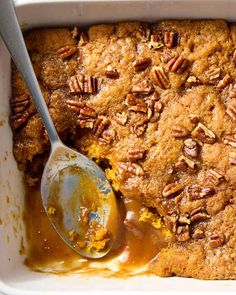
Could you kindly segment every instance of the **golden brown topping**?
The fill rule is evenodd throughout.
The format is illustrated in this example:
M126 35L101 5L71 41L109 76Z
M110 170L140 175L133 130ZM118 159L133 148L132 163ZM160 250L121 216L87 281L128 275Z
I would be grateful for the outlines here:
M84 76L85 75L76 75L69 78L68 84L70 89L70 93L74 94L85 93L90 93L88 94L96 93L98 90L98 79L94 77L92 77L88 75Z
M160 48L164 46L163 42L160 36L156 34L154 34L150 36L149 48L159 49Z
M198 115L192 114L190 114L189 117L190 121L195 124L198 123L199 123L199 119L200 119Z
M16 115L12 115L10 119L11 123L11 126L13 130L16 130L24 125L27 121L30 115L28 111L23 111L25 112L14 114Z
M232 58L235 63L236 63L236 48L233 53L233 58Z
M201 123L198 123L197 127L191 132L192 136L196 138L202 142L205 143L212 144L216 142L216 137L214 133Z
M190 201L201 199L205 197L211 196L215 193L215 189L211 187L207 186L201 187L197 185L191 185L186 188L186 194Z
M161 102L153 100L149 100L147 103L148 107L148 120L152 123L156 122L159 119L161 111L162 111L163 106Z
M145 132L147 128L147 123L145 122L141 122L137 123L132 126L131 127L131 132L137 135L137 137L141 137Z
M100 116L96 119L95 124L93 130L94 133L96 137L100 137L103 132L108 126L110 123L109 119L108 119L104 116Z
M179 195L183 189L182 185L177 183L171 183L167 185L164 188L162 193L163 197L167 198L174 197L177 195Z
M65 59L72 56L73 55L77 52L77 47L73 45L68 45L64 46L60 48L57 50L57 54L63 59Z
M147 104L143 101L140 99L134 97L134 95L130 94L128 94L126 98L126 99L125 103L130 111L140 112L145 113L147 113Z
M220 77L221 69L215 64L213 65L211 65L209 69L206 73L206 75L209 79L211 81L216 79Z
M176 234L177 234L176 237L177 241L182 242L184 242L190 239L190 235L189 226L187 225L183 226L178 226Z
M228 74L226 74L223 79L219 81L216 87L217 87L217 89L221 90L229 84L232 80L231 76Z
M230 164L236 165L236 152L230 152L229 155L229 160Z
M119 166L118 171L118 175L121 180L126 178L130 176L129 175L143 176L144 174L143 168L138 164L136 163L126 162L122 162Z
M85 31L83 31L80 36L80 43L79 41L80 46L82 46L88 43L89 41L89 37L87 32Z
M133 86L131 92L132 90L132 94L133 93L148 94L152 92L153 91L153 87L149 81L147 80L145 80Z
M188 136L190 133L190 131L185 127L181 125L177 124L175 124L172 128L172 132L174 137L176 138L180 138Z
M179 56L175 56L171 58L168 62L165 67L166 70L171 72L182 73L187 68L188 64L188 60L182 57L184 56L181 55Z
M119 78L119 71L118 73L117 69L113 69L110 67L109 67L105 70L105 74L108 78L112 79L116 79Z
M140 147L141 148L134 148L129 150L128 155L128 159L133 162L134 161L140 160L144 158L145 156L146 149L145 151L145 149Z
M236 104L231 104L233 105L228 106L226 110L226 114L230 117L232 121L236 122Z
M193 158L197 158L198 156L199 150L197 142L194 140L189 138L184 141L184 146L183 150L186 155Z
M205 234L203 230L204 229L198 228L193 232L192 237L197 240L197 239L201 239L205 237Z
M223 181L225 180L225 178L223 174L218 172L219 171L213 170L215 169L210 169L207 174L206 179L211 182L215 185L217 186L218 185Z
M179 37L178 33L171 31L169 31L164 33L164 43L166 47L170 49L177 46L178 42L178 35Z
M140 72L146 69L151 63L151 59L149 58L140 58L136 60L133 64L134 68L136 72Z
M209 242L210 248L213 249L217 248L221 246L225 243L225 237L223 233L219 233L221 234L215 234L211 236L210 235Z
M108 129L108 130L103 131L103 133L102 133L100 138L98 139L104 144L111 144L113 141L116 135L116 131L112 129Z
M231 133L233 134L229 134L225 136L224 140L224 144L230 145L234 147L236 147L236 132Z
M186 157L182 155L179 159L177 163L175 164L175 168L181 171L186 171L188 167L191 169L195 169L197 165L196 164L195 162Z
M199 207L191 211L190 215L190 219L191 223L195 223L203 221L210 218L210 216L206 211L204 207Z
M163 67L159 66L154 66L151 71L150 74L150 78L153 84L163 89L165 89L169 88L170 85L169 80L165 72L164 71Z
M165 49L161 54L161 55L160 57L162 62L166 63L174 57L175 55L173 52L167 49Z
M120 113L116 113L115 117L114 118L115 122L119 124L120 125L124 126L127 122L128 118L127 114L124 112Z

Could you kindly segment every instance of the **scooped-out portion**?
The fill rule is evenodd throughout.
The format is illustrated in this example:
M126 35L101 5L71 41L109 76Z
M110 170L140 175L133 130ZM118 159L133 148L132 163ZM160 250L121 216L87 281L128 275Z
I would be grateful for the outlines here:
M221 20L204 20L200 21L163 21L153 24L133 22L108 25L95 25L87 29L73 28L53 28L37 29L27 33L25 39L44 97L60 137L68 145L96 161L103 170L112 185L120 206L121 220L119 242L109 254L100 260L93 261L80 257L63 242L49 224L48 215L52 218L60 218L61 209L49 205L47 214L42 209L39 196L38 187L50 147L48 137L21 77L13 65L12 78L13 95L11 99L12 114L10 119L14 137L14 154L20 169L24 172L27 186L25 218L28 240L28 257L25 263L35 270L58 273L72 271L95 273L99 270L99 274L123 276L139 273L151 273L161 276L179 276L206 279L236 279L235 252L236 236L236 26ZM95 218L93 223L87 223L97 204L82 204L78 218L83 220L88 232L88 240L83 242L73 229L68 230L68 236L82 247L102 249L109 246L109 230L98 225Z

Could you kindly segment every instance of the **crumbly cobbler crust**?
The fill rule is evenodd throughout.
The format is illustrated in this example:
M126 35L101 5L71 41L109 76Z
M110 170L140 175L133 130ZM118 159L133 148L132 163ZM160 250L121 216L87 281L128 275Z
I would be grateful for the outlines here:
M170 276L174 275L207 279L236 279L236 222L236 83L236 26L222 21L163 21L156 24L124 23L113 25L98 25L90 27L87 32L80 32L76 28L72 30L65 28L35 30L27 34L25 38L44 97L61 138L67 143L100 163L116 190L120 191L126 198L136 198L146 206L156 211L155 215L162 220L172 237L167 248L163 249L151 266L153 273L162 276ZM13 67L13 88L11 125L14 130L14 153L20 168L25 172L28 182L32 185L40 176L40 172L48 155L49 143L47 135L26 88L18 73Z

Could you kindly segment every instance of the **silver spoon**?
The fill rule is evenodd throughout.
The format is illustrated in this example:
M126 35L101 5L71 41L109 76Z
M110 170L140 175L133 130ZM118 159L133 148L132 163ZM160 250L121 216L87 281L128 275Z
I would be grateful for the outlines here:
M61 238L73 249L81 255L90 258L100 258L106 255L113 247L116 240L119 224L119 217L117 205L115 197L111 187L102 170L98 165L87 157L67 147L61 142L54 125L43 97L29 57L15 12L12 0L0 0L0 34L6 45L31 94L32 98L46 128L51 144L51 153L44 170L41 182L41 196L44 207L53 226Z

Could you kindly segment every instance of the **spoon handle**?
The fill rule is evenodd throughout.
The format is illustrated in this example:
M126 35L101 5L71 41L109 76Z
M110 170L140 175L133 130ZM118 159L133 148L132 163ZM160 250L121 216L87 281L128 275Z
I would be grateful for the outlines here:
M4 41L12 57L27 86L29 90L35 105L43 121L45 127L48 133L51 144L53 146L60 141L60 139L55 128L54 124L50 115L46 104L43 97L29 57L28 53L23 37L17 18L15 12L13 2L12 0L0 0L0 35Z

